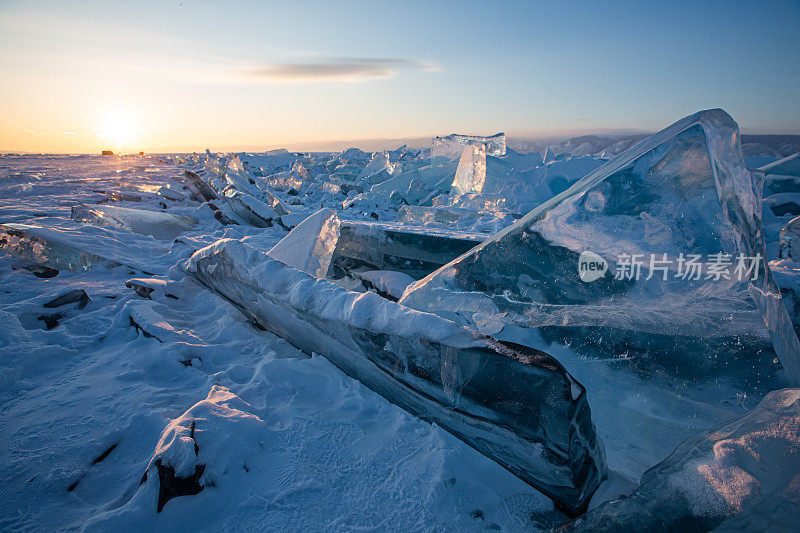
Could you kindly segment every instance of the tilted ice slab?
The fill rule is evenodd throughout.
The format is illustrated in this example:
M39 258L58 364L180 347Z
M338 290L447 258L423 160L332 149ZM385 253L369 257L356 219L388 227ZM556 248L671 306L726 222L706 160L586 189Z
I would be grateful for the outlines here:
M772 174L790 176L800 176L800 153L796 153L787 157L763 166L758 169L766 174Z
M401 407L444 428L551 497L571 514L582 512L605 472L602 448L596 438L584 390L555 360L543 352L506 344L478 335L438 316L412 310L370 293L356 293L292 268L239 241L225 239L196 252L185 265L190 276L228 300L264 328L283 337L302 350L323 355L343 371Z
M107 226L114 227L164 240L171 240L196 225L197 220L191 216L173 214L164 212L105 205L91 204L77 204L71 208L71 216L74 220L100 226Z
M691 438L679 446L671 456L645 473L639 487L627 498L605 504L578 520L568 531L708 531L721 526L724 531L785 531L796 529L800 508L800 389L785 389L770 393L756 408L746 415Z
M776 353L790 383L800 383L800 346L766 261L759 193L741 155L738 126L726 112L717 109L698 113L685 118L625 151L501 232L409 288L400 302L407 306L437 314L480 329L487 315L495 317L488 332L509 340L534 332L546 340L571 343L573 347L613 355L627 353L648 364L655 363L675 374L691 375L708 370L731 373L767 390L780 383ZM584 282L579 275L579 256L584 252L594 252L594 266L608 265L608 270L593 282ZM690 254L699 254L700 275L681 276ZM729 254L728 279L716 276L725 257L718 253ZM637 260L643 263L639 279L626 265ZM738 255L744 257L743 267L755 267L749 274L744 269L735 275Z
M453 134L441 137L433 138L432 157L445 157L451 159L457 159L462 153L465 145L470 145L483 144L486 148L486 154L497 157L505 155L506 151L506 141L504 133L500 133L487 137L467 135Z

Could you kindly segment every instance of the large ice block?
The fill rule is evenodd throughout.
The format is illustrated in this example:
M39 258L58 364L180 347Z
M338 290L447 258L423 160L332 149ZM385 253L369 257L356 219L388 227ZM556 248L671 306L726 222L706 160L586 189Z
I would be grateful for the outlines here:
M761 218L760 195L741 155L738 126L728 114L719 109L699 112L681 120L625 151L501 232L409 288L400 303L478 328L475 317L496 316L505 325L498 338L540 335L525 342L561 342L588 353L628 354L643 367L658 368L685 377L723 373L745 381L763 392L784 382L800 383L800 347L767 263Z
M506 140L504 132L487 137L456 134L433 138L432 157L444 157L450 159L457 159L462 153L465 145L482 144L486 146L486 154L497 157L505 155L506 151Z
M551 497L570 515L581 513L605 473L603 450L595 435L584 388L569 375L558 362L545 353L483 337L438 316L415 311L370 293L356 293L288 266L240 241L225 239L196 252L186 264L188 275L228 300L268 331L281 336L305 352L323 355L338 368L397 405L422 418L434 422Z
M566 531L614 532L623 531L709 531L718 528L723 531L796 531L800 509L800 389L785 389L772 392L750 413L692 438L680 445L671 456L645 473L638 488L629 497L605 504L576 521Z
M158 239L171 240L196 225L197 221L194 217L172 214L166 212L127 208L109 205L87 204L81 203L71 207L71 216L74 220L100 226L109 226L144 235L149 235Z

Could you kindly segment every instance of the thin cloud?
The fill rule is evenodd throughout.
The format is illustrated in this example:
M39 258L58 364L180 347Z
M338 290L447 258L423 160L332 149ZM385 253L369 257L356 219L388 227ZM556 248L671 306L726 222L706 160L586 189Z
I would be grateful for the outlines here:
M388 58L329 58L320 61L308 63L277 63L263 64L247 69L244 74L250 79L271 83L298 83L343 82L350 83L395 77L402 71L436 71L440 70L438 66L428 62L404 59Z

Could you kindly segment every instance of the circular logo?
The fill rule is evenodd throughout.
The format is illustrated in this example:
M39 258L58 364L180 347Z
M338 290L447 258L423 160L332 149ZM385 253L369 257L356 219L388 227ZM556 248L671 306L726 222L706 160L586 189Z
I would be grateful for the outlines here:
M599 255L591 251L584 251L579 255L578 262L578 273L582 282L592 282L603 277L608 270L608 265L605 259Z

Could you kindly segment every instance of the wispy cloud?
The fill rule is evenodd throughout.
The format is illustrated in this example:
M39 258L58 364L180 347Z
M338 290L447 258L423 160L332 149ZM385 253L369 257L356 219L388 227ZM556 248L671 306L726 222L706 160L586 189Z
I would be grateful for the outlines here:
M358 58L336 57L318 60L314 62L296 63L270 63L254 66L244 70L244 76L254 81L260 81L270 83L301 83L340 82L351 83L396 77L402 70L413 71L439 71L439 67L433 63L415 60L392 58Z

